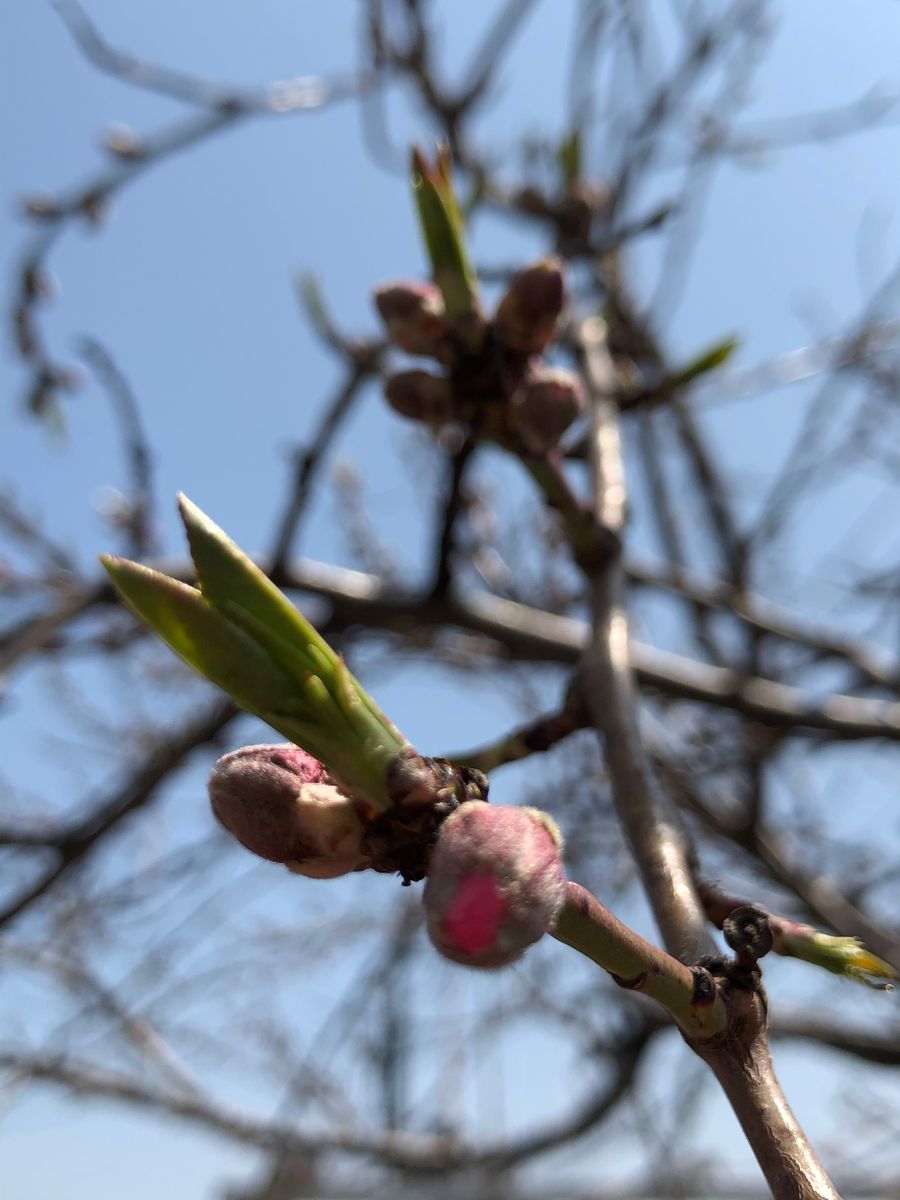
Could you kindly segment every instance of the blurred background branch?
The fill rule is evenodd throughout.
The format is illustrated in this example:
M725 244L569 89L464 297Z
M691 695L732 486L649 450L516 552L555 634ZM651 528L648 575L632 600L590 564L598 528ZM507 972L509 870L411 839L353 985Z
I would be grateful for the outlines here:
M475 15L436 0L369 0L351 9L262 5L224 21L204 0L149 16L63 0L4 18L14 48L7 106L16 133L7 176L24 197L6 263L12 345L2 362L4 479L0 500L0 717L7 730L0 772L0 939L11 1200L55 1188L50 1158L74 1162L68 1196L115 1194L120 1170L136 1200L169 1190L259 1200L362 1196L523 1198L759 1197L762 1185L729 1114L657 1011L543 942L513 971L475 980L437 959L390 881L355 876L316 887L238 855L209 819L203 780L218 753L270 735L185 673L118 608L94 564L97 552L121 549L186 580L166 496L185 486L251 549L426 753L460 750L492 773L492 798L548 808L567 833L569 873L648 936L655 936L611 800L610 778L576 698L591 614L557 509L578 523L589 493L584 422L531 474L462 422L404 425L377 395L398 360L364 306L375 284L425 276L406 187L407 144L440 137L451 149L486 306L524 263L555 253L567 264L572 314L602 315L609 357L604 396L620 432L629 503L621 515L623 601L631 624L637 730L662 793L691 837L702 873L766 908L853 937L900 965L896 759L900 730L897 386L900 375L896 232L875 210L896 205L896 11L807 13L783 4L512 0ZM788 961L765 959L772 1038L788 1091L844 1196L897 1197L897 1005ZM738 350L695 378L684 368L736 334ZM116 113L95 168L81 138ZM577 363L577 339L568 323L552 363ZM307 272L301 322L289 281ZM554 511L531 480L555 480Z

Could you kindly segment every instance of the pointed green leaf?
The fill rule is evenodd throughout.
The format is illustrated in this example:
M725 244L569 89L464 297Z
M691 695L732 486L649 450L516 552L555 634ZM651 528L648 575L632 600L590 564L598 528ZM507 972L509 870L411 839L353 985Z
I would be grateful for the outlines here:
M811 926L789 923L776 940L775 951L805 960L834 974L850 978L880 990L893 990L894 984L900 977L892 965L870 952L861 941L854 937L830 935L816 930Z
M198 590L141 565L105 555L101 560L120 594L132 610L192 667L231 695L239 706L255 713L289 706L295 691L291 681L250 637L209 605Z
M187 497L179 495L179 507L186 530L201 592L210 605L229 616L228 608L232 604L247 612L303 654L306 647L315 647L319 655L306 666L317 674L324 663L330 663L333 670L337 657L324 640L288 599L238 546Z
M306 648L284 638L269 625L236 603L228 601L225 606L224 615L262 650L291 680L293 685L292 694L296 699L286 711L323 726L342 727L349 734L346 722L339 705L335 701L331 688L323 681L322 672L312 663ZM329 673L336 679L336 673L332 665ZM335 666L340 660L332 653Z
M265 718L328 766L329 770L352 792L364 795L383 805L389 802L386 791L387 772L398 754L407 744L401 734L381 713L340 658L337 670L327 684L306 669L306 658L253 616L231 604L228 611L251 638L291 675L303 702ZM305 741L299 741L295 721L303 722Z
M672 379L673 386L682 386L711 371L724 364L731 356L738 345L738 340L732 336L722 340L706 350L692 360L684 367L676 372Z
M408 744L326 642L254 563L203 513L183 497L180 502L200 585L200 590L125 559L103 558L104 564L127 604L188 663L231 695L238 705L259 717L320 760L345 787L378 811L391 806L387 783L390 767Z
M465 255L463 239L465 231L464 217L453 186L453 165L451 153L447 142L439 142L436 155L436 165L431 177L443 205L460 241Z
M570 194L581 178L582 172L582 155L581 130L576 126L569 135L560 142L556 152L557 161L561 171L563 191L566 195Z
M443 296L448 317L452 320L467 317L477 310L476 291L476 278L467 258L461 212L453 190L446 163L440 164L437 170L431 168L419 150L414 148L412 160L412 177L414 196L434 279Z
M342 708L359 736L370 740L374 737L380 745L402 748L408 744L403 736L361 685L340 657L338 663L336 685L336 693Z

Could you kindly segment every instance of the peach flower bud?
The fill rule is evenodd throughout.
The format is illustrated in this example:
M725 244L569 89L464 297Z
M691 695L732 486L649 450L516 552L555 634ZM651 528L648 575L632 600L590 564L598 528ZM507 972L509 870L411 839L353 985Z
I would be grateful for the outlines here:
M243 846L262 858L286 865L291 871L315 878L332 878L369 865L361 849L362 826L351 801L332 784L323 765L305 751L288 744L247 746L222 757L214 766L209 783L210 800L216 818Z
M390 341L407 354L438 357L441 343L447 332L444 303L440 290L433 284L422 282L400 282L379 287L374 293L375 304L386 327Z
M557 322L565 300L565 286L562 264L557 258L547 258L516 273L498 306L492 323L497 340L509 349L528 354L540 354L554 338Z
M526 949L553 926L565 901L565 881L561 856L561 835L552 819L535 808L500 806L475 801L462 804L442 825L429 867L424 902L429 937L440 954L456 962L483 968L500 968L518 959Z
M509 404L509 424L532 453L543 453L557 445L562 436L584 409L585 401L581 380L574 373L558 368L542 367L532 373L511 398Z
M410 419L432 423L443 424L453 419L455 415L450 382L447 378L436 376L421 370L413 370L392 375L385 383L385 396L390 406L399 414Z

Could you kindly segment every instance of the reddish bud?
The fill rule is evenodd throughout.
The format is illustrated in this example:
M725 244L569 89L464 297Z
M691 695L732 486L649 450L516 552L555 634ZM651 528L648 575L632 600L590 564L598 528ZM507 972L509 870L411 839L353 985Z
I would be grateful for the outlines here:
M509 404L509 423L532 453L543 453L557 445L561 437L583 411L585 404L584 390L580 378L572 372L556 368L543 367L533 372L511 398Z
M518 272L513 278L496 311L493 322L494 331L499 341L510 349L528 354L540 354L554 338L557 322L565 300L565 285L561 261L554 258L547 258Z
M447 378L435 376L420 369L399 373L390 377L385 383L385 396L390 406L401 415L413 420L442 424L452 420L455 415L450 382Z
M555 923L565 899L565 881L561 857L561 837L553 819L536 809L467 802L460 806L442 825L429 867L424 902L429 935L438 952L455 962L485 968L499 968L515 961Z
M516 207L523 212L533 215L548 217L553 215L553 208L544 194L536 186L528 185L514 193L513 202Z
M440 357L441 344L447 333L444 301L440 290L433 284L422 282L402 282L379 287L374 294L375 303L392 343L410 355Z
M213 811L218 820L243 846L266 860L282 863L296 873L316 878L332 878L369 865L361 849L362 825L351 801L333 785L322 763L304 751L289 744L246 746L219 759L210 776L209 791Z

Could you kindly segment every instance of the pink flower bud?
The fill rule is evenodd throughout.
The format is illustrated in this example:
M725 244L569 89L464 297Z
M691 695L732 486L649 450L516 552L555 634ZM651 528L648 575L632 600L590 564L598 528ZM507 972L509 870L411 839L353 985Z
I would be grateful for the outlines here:
M558 368L542 367L535 370L509 400L509 424L532 453L543 453L557 445L562 436L584 409L585 401L581 380L574 373Z
M540 354L553 339L558 319L565 300L565 285L561 261L554 258L547 258L517 273L499 303L493 321L494 332L501 343L510 349L528 354Z
M485 968L499 968L516 960L555 923L565 899L565 881L561 857L561 837L553 819L536 809L492 805L475 801L462 804L443 824L430 862L424 900L429 937L442 955L458 963Z
M332 878L369 865L361 849L362 825L351 801L332 784L323 765L304 751L288 743L244 747L223 757L214 766L208 786L213 812L221 824L246 848L264 859L285 864L291 871L315 878Z
M440 357L441 344L447 333L443 296L434 284L422 282L402 282L379 287L374 294L375 304L386 326L391 342L408 354Z
M443 424L453 419L455 415L450 382L446 378L432 375L421 369L394 374L385 383L385 396L390 406L401 415L414 420Z

